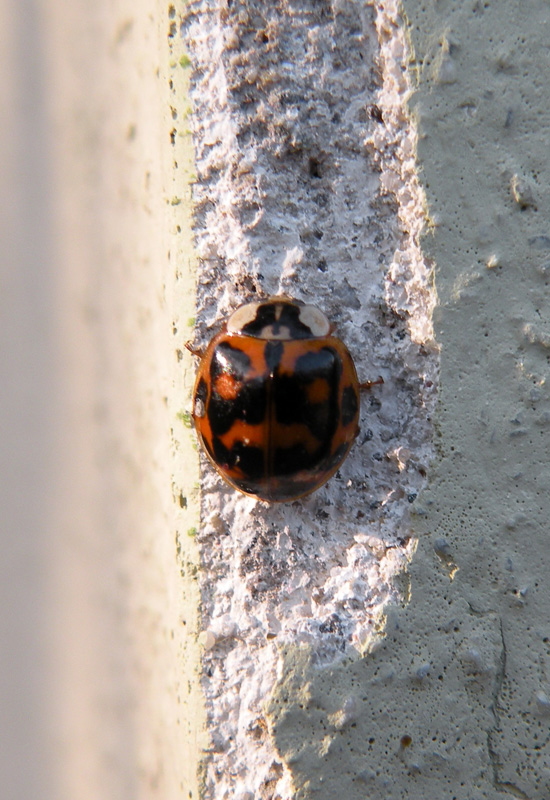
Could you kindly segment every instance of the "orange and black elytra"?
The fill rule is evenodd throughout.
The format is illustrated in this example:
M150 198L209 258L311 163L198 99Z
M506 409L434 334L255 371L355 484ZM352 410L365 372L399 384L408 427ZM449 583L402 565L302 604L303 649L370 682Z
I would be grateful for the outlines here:
M193 397L193 417L199 439L211 462L226 481L241 492L269 502L290 502L319 488L335 473L346 457L358 432L360 389L384 382L380 379L360 385L352 358L343 342L332 334L332 324L318 308L286 297L272 297L241 306L228 319L219 333L213 337L204 353L187 348L201 359L196 379Z

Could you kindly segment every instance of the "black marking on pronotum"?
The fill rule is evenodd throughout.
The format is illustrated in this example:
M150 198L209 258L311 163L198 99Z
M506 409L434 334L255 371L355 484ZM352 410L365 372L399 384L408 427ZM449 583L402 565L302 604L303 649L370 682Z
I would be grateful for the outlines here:
M280 303L269 303L260 305L253 320L243 326L241 333L252 336L260 336L263 330L268 327L272 329L274 339L283 331L288 331L288 339L306 339L312 336L311 328L300 320L301 306L289 303L283 302Z

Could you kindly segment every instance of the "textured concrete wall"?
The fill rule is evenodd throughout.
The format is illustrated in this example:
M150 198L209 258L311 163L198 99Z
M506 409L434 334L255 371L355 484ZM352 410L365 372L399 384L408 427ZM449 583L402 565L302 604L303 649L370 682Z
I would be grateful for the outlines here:
M201 525L196 536L201 558L203 681L211 749L205 757L205 798L288 798L322 790L332 798L344 785L348 794L356 766L344 777L345 760L364 746L348 740L364 716L362 691L350 689L324 709L321 694L309 695L312 684L340 671L350 659L359 661L376 645L383 630L384 606L403 602L407 594L406 566L415 548L409 515L433 456L431 419L437 373L437 354L432 341L430 272L417 243L424 217L423 199L414 171L415 134L404 105L409 87L405 66L405 44L395 3L337 2L226 3L197 0L188 5L183 32L191 63L192 130L196 156L195 229L198 256L196 345L204 344L230 311L246 300L284 293L321 306L351 350L362 378L383 376L385 383L363 397L359 437L347 461L328 484L304 500L271 506L234 492L204 460L201 475Z
M207 680L204 685L214 752L207 760L206 797L423 799L546 798L550 797L548 649L548 300L548 7L546 3L435 3L406 0L403 5L412 93L409 106L418 136L418 173L426 195L427 227L420 241L426 264L435 268L435 339L440 353L440 386L435 422L436 450L427 485L414 504L412 520L398 516L401 537L419 537L408 569L383 574L385 556L398 546L373 503L379 473L367 448L345 468L345 501L337 484L285 513L234 499L204 467L201 545L207 574L203 592ZM411 175L404 170L384 171L384 160L368 157L393 148L366 124L367 152L360 149L361 118L353 110L377 102L388 131L403 84L390 77L403 52L392 3L275 4L272 15L249 3L195 4L187 40L197 69L195 137L199 163L197 235L203 263L199 269L199 318L207 331L231 304L256 292L280 290L338 305L338 318L353 347L368 347L395 399L403 389L403 363L387 361L383 332L389 319L370 318L364 298L378 296L370 248L378 251L395 287L403 287L404 276L385 246L384 232L399 238ZM394 221L373 200L372 161L382 165L380 187L395 195ZM380 591L385 613L363 640L352 623L374 612L371 590ZM324 181L325 202L312 212L320 187L303 173L313 158ZM354 225L360 271L332 226L332 213L346 242ZM379 447L388 462L407 434L390 425L392 447ZM367 520L351 519L360 476L363 508L370 506ZM322 121L341 119L340 98L348 111L335 139ZM429 402L424 393L411 418L429 416ZM338 178L345 174L347 203L338 206ZM380 413L387 424L392 401L382 392ZM368 423L376 438L385 425L374 414ZM328 562L337 593L321 578ZM380 224L379 236L368 241L374 217ZM414 311L411 307L407 335L414 339ZM404 486L397 469L388 485ZM408 458L418 464L418 453L407 444ZM381 69L368 79L368 61ZM332 627L324 615L332 601ZM342 153L355 140L356 154ZM385 291L389 307L398 295ZM356 212L351 228L345 213ZM346 52L338 37L345 30Z

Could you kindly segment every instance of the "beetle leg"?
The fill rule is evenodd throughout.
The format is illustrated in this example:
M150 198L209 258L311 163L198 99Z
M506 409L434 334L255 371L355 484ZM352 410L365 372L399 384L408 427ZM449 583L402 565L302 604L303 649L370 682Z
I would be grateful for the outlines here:
M192 343L189 341L185 343L185 348L193 355L197 357L202 358L204 355L204 350L201 348L195 348Z
M359 388L362 390L367 390L376 385L384 384L384 379L380 376L377 380L373 381L369 381L363 382L359 384Z

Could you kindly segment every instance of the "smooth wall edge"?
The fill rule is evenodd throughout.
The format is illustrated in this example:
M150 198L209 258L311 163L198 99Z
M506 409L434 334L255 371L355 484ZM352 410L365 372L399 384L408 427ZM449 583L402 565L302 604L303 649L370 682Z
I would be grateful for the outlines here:
M11 256L7 274L22 281L21 304L13 303L20 328L11 326L10 336L17 336L12 382L31 405L33 425L28 426L26 402L10 422L25 471L13 470L12 503L33 513L20 516L7 539L22 546L5 587L16 601L11 620L18 642L26 631L32 646L12 649L13 673L7 676L12 699L10 712L33 737L11 736L10 773L3 786L7 798L41 796L55 800L112 800L198 797L202 723L196 631L198 608L192 538L186 534L193 527L197 505L182 510L173 475L174 450L169 427L184 426L177 417L184 395L172 384L181 375L172 328L171 268L167 257L172 221L171 111L168 85L171 6L158 0L153 4L131 0L65 3L57 1L31 8L12 6L17 24L5 80L13 82L14 113L7 128L16 148L10 206L19 211L16 234L25 245ZM33 606L32 616L12 592L11 581ZM193 488L196 457L190 444L188 484ZM178 561L175 533L183 531L185 558Z
M174 377L169 398L174 456L173 461L173 490L177 511L175 545L180 572L180 603L182 631L180 661L182 670L180 690L177 695L178 723L188 732L182 743L184 750L179 753L186 772L185 790L195 799L203 794L202 761L209 742L202 685L201 647L199 637L201 621L200 606L201 600L199 580L200 557L195 538L200 522L199 462L196 438L192 429L191 403L196 369L195 359L184 345L193 339L195 322L196 274L197 258L194 239L192 186L195 180L194 152L190 126L191 107L189 99L190 63L179 33L186 3L182 1L166 4L168 56L163 77L167 88L166 123L168 145L165 149L165 175L167 181L164 198L168 221L167 242L168 269L167 290L173 321L173 361Z

